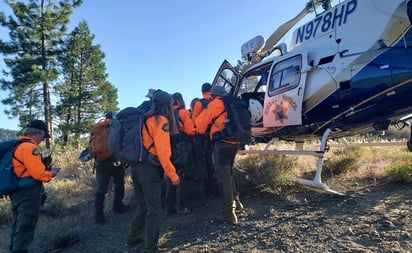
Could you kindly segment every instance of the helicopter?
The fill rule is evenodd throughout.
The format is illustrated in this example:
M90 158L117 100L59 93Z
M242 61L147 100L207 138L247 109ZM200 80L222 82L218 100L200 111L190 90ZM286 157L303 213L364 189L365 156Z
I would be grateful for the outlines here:
M247 65L240 73L225 59L211 85L223 86L226 91L244 99L249 105L252 127L252 137L257 142L270 144L275 140L294 141L297 145L309 140L321 140L319 150L311 151L279 151L278 154L293 154L314 155L318 157L316 173L313 180L297 178L298 183L341 194L330 189L320 178L324 154L328 149L327 141L369 132L373 130L384 131L391 125L404 127L412 122L412 0L341 0L335 6L332 0L310 0L299 14L280 26L266 39L259 35L241 45L241 54ZM293 32L288 46L280 41L288 32ZM299 22L310 15L314 15L311 19L298 27ZM412 145L410 138L406 144L411 151Z

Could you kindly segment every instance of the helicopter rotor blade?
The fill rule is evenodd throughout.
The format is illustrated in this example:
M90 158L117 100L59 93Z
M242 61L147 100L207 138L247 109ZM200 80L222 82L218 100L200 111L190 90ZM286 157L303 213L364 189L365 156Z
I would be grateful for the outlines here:
M301 20L309 13L315 11L317 7L318 7L323 3L320 1L309 1L306 5L305 7L297 16L278 27L270 36L266 41L265 45L261 50L260 54L264 54L273 48L288 31Z

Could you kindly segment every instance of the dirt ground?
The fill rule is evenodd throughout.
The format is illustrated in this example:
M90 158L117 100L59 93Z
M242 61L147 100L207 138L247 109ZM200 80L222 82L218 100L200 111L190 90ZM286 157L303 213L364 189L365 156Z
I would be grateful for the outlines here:
M162 232L167 234L161 243L161 252L250 252L254 253L267 252L412 252L412 220L410 216L412 205L412 188L410 184L388 183L385 179L377 180L334 179L327 181L330 188L346 193L345 197L300 186L291 187L279 195L263 194L242 194L241 198L246 210L239 214L240 224L236 226L214 223L214 214L220 203L218 199L208 200L198 199L191 202L192 212L186 216L165 216L162 221ZM94 225L92 208L88 202L89 207L83 221L76 229L76 238L69 247L56 250L48 250L37 243L33 252L62 252L66 253L93 252L113 252L118 253L138 252L138 250L129 247L125 244L128 227L133 216L133 211L120 215L114 215L108 206L106 211L108 222L103 225ZM135 210L131 188L129 189L127 199Z

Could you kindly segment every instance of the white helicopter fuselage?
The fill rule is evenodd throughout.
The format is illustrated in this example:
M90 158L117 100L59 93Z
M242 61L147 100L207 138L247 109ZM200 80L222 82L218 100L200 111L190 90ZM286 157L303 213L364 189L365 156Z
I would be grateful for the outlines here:
M412 0L346 0L327 10L294 30L289 48L282 44L274 45L273 50L277 55L252 65L242 74L237 73L229 74L233 78L228 78L229 63L225 62L221 67L220 74L215 79L213 85L222 85L229 91L247 100L258 100L262 105L261 112L262 120L254 120L252 134L256 137L263 137L264 142L276 136L281 139L300 141L308 139L319 138L327 128L333 129L330 137L342 137L376 129L383 129L396 119L412 112L412 102L406 96L412 94L412 43L411 18ZM254 40L242 46L242 50L255 47L262 41ZM253 53L258 56L258 51Z
M390 124L405 125L412 119L412 0L345 0L332 7L331 0L311 0L297 16L277 28L267 40L259 35L242 45L241 49L242 55L249 63L245 71L239 73L225 60L221 66L212 85L220 85L227 91L240 97L249 103L254 141L266 143L264 154L292 154L310 155L318 157L314 179L310 180L297 178L296 182L338 194L342 194L332 190L321 180L321 172L328 139L344 137L375 130L386 130ZM300 143L312 139L320 140L320 150L298 150L294 151L276 150L266 150L273 141L278 139ZM283 43L278 43L285 34L308 14L320 6L325 10L293 31L289 47ZM408 147L412 152L412 143L409 139Z
M337 5L332 9L323 13L314 19L295 30L291 39L290 50L292 54L307 54L307 79L305 85L304 101L311 102L305 105L304 111L308 111L330 94L316 95L324 90L335 92L339 87L337 82L349 80L354 76L365 66L384 51L386 47L390 46L400 39L406 29L411 25L406 12L406 1L364 0L349 0ZM335 56L332 62L321 64L321 58ZM390 67L388 62L388 66L381 66L382 71ZM325 87L328 83L331 87Z

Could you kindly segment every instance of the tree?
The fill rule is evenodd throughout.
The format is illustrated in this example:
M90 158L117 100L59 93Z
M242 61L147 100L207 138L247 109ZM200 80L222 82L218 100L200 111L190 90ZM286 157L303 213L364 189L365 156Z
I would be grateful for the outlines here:
M30 0L27 2L12 0L4 0L12 9L14 16L9 16L6 18L4 13L0 13L0 25L7 28L9 32L10 41L6 41L0 40L0 52L5 56L4 61L9 71L3 70L3 76L0 80L1 88L9 92L9 97L1 101L4 105L10 106L10 110L3 111L8 115L14 117L19 117L19 121L21 126L36 118L44 118L52 139L46 141L46 146L50 148L50 141L53 141L52 114L52 108L50 91L58 77L58 63L56 60L56 56L62 53L63 48L62 45L71 13L72 15L72 9L81 5L83 0L62 0L57 3L53 0Z
M103 61L105 56L100 49L100 45L93 45L94 36L90 32L86 22L82 21L70 34L65 44L66 51L58 58L61 62L63 77L63 83L56 86L56 92L60 99L57 104L56 109L56 114L60 120L59 124L59 128L62 132L63 140L64 144L67 144L70 134L74 135L74 139L77 143L81 134L88 133L91 125L99 118L103 117L103 112L113 111L117 111L117 89L107 81L106 67Z

